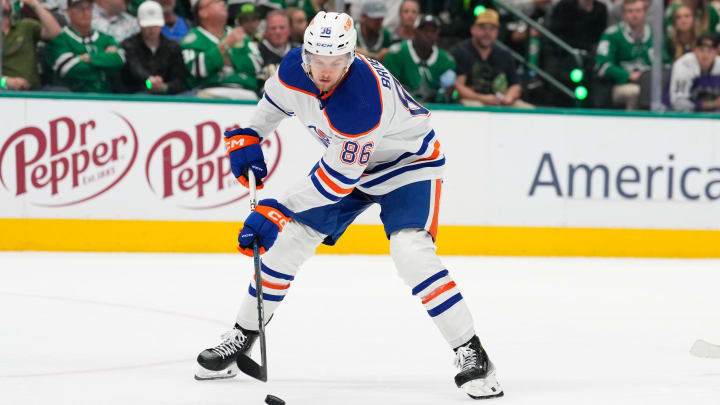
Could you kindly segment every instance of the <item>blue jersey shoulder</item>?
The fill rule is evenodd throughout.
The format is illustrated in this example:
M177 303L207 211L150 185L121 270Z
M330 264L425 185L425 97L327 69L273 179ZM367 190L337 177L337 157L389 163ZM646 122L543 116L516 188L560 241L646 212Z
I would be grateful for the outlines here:
M367 134L379 126L383 109L379 80L368 63L358 56L350 67L349 73L331 95L325 110L330 126L341 135L355 137Z
M278 77L283 85L290 88L310 95L317 96L319 93L317 88L312 81L306 74L302 67L302 47L296 47L289 52L282 60L278 69Z
M344 136L355 137L363 135L375 129L380 123L383 108L379 81L368 62L359 57L356 58L344 79L332 92L321 97L318 89L302 68L302 47L297 47L289 52L282 61L278 69L278 77L281 83L286 87L318 98L331 127L338 133Z

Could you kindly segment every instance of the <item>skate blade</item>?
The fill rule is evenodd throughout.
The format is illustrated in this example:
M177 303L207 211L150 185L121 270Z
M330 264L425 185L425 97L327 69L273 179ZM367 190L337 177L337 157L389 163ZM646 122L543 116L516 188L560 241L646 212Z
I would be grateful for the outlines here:
M199 381L226 379L232 378L237 375L239 370L236 364L233 362L229 367L224 370L218 371L208 370L201 366L195 374L194 378Z
M691 348L690 353L696 357L713 358L720 358L720 345L715 345L701 339L695 342Z
M495 376L493 371L486 376L485 378L472 380L462 385L461 387L472 399L487 399L501 397L505 394Z

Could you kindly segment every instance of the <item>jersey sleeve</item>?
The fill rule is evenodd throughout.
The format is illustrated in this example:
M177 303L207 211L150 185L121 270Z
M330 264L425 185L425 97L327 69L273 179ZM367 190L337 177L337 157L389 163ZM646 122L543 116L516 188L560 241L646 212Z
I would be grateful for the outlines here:
M197 39L197 34L191 31L183 40L181 44L183 51L183 57L186 68L191 77L197 81L202 81L213 75L221 69L224 63L222 54L216 45L204 49L202 45Z
M267 80L264 87L265 91L257 105L257 109L250 120L248 126L254 130L262 137L263 137L275 130L283 119L296 115L290 106L292 96L286 88L280 84L277 72Z
M82 79L90 75L94 74L94 68L89 64L81 60L79 55L75 55L67 42L66 35L61 35L48 42L46 49L46 55L49 66L51 66L56 76L60 78L65 78Z
M617 26L608 28L602 36L597 48L596 59L596 68L599 76L607 78L618 84L628 83L629 78L629 73L617 64L617 50L613 40L613 35L617 30Z
M687 65L685 58L680 58L673 66L670 85L670 101L673 109L677 111L689 112L697 110L701 110L699 101L693 101L691 98L691 92L693 81L693 72Z

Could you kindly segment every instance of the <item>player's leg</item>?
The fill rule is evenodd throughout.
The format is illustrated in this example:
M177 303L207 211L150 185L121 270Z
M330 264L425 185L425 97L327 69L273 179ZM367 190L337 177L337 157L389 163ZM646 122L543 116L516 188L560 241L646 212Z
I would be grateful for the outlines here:
M439 209L441 186L441 179L408 184L378 199L381 205L381 218L390 241L391 254L400 276L411 289L412 294L418 298L443 336L456 353L456 363L461 370L455 377L456 384L467 392L472 398L486 398L504 395L495 377L495 369L475 334L472 316L466 303L450 273L436 254L435 238L437 233L437 216Z
M325 236L309 227L296 221L290 221L279 234L273 248L263 255L261 265L265 319L269 321L273 314L285 297L300 267L314 252ZM258 336L258 323L256 289L253 274L248 288L242 297L240 309L237 313L235 327L222 336L222 341L218 346L204 350L197 358L199 369L194 377L199 380L204 380L234 377L238 371L235 361L239 353L249 352Z
M360 192L354 192L334 204L320 207L295 214L293 218L279 234L274 246L262 257L261 266L265 318L269 320L288 292L291 284L303 263L313 254L320 243L333 245L353 220L373 202ZM221 345L203 351L198 357L199 369L194 378L202 380L234 377L238 371L235 361L238 354L249 351L258 335L257 301L256 297L255 280L251 278L247 292L243 294L241 306L236 318L235 327L223 336Z

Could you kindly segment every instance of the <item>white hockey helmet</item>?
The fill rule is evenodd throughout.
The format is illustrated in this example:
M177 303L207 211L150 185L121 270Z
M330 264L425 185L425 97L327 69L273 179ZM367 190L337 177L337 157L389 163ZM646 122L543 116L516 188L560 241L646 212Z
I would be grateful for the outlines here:
M304 64L310 66L310 54L332 56L349 54L348 61L348 67L352 64L355 58L355 51L357 39L357 34L353 20L350 16L344 13L330 12L320 11L313 19L305 30L302 55Z

